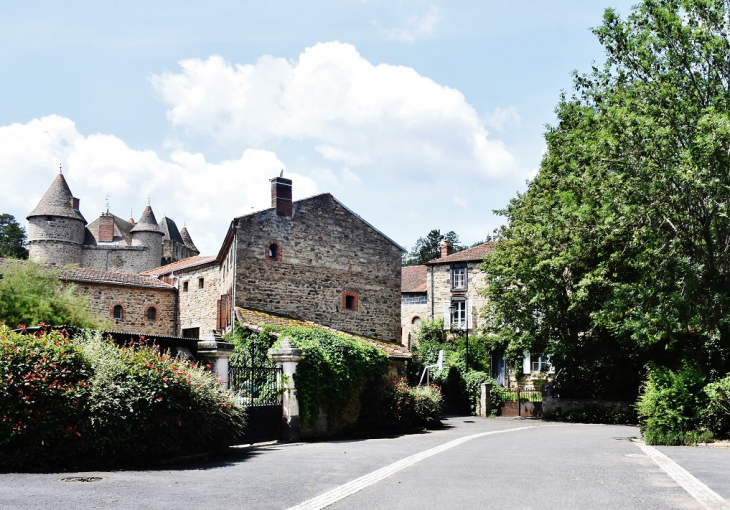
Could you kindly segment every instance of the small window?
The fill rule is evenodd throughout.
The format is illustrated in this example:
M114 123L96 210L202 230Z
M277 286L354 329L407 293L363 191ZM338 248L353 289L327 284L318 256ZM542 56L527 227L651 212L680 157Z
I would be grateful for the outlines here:
M281 260L281 254L279 246L275 242L268 245L266 252L266 258L269 260Z
M354 310L355 306L355 297L351 295L349 295L345 297L345 308L349 310Z
M359 303L359 296L357 292L353 291L344 291L343 294L342 305L342 309L352 311L358 311Z
M123 317L124 311L122 306L120 305L115 305L113 309L113 317L115 320L119 320L123 319Z
M147 320L150 321L156 321L157 319L157 310L153 307L149 307L147 311Z
M466 290L467 286L467 267L456 267L452 269L452 290Z
M417 326L421 324L421 320L420 317L414 317L412 320L412 324Z
M204 287L204 278L199 278L198 281L198 287L199 289L203 289Z
M188 286L189 282L185 281L187 282L183 282L183 292L188 292Z

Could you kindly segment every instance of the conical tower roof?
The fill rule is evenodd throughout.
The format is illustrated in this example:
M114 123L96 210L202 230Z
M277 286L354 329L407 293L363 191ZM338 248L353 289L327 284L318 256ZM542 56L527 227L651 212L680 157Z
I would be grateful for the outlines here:
M164 235L164 234L157 224L157 221L152 210L149 204L144 210L141 217L137 223L131 231L131 233L142 232L154 232L159 234Z
M182 227L184 228L180 231L180 235L182 238L185 246L192 250L197 252L200 253L196 246L195 246L189 233L186 227Z
M59 173L38 204L26 218L41 216L51 216L64 217L82 220L85 224L87 222L78 209L74 209L72 203L73 196L63 175Z

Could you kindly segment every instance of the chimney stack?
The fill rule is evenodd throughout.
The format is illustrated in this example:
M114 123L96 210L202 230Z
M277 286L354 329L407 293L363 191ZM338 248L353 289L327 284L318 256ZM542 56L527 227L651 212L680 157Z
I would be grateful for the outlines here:
M444 240L441 244L440 249L441 247L441 258L444 258L452 254L452 247L448 241Z
M106 213L102 213L99 219L99 223L98 242L113 242L114 238L114 218L112 214Z
M277 215L289 217L293 217L292 202L292 181L281 176L270 179L271 185L271 191L272 207L276 209Z

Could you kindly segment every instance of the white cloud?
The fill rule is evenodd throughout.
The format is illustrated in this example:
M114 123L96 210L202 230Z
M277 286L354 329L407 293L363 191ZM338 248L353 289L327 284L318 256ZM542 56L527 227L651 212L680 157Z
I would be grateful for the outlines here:
M391 39L404 41L410 43L412 43L419 39L433 35L436 28L442 18L440 9L436 6L432 6L424 15L420 16L416 15L412 16L406 21L405 26L391 29L383 29L379 21L375 20L371 23L377 27Z
M81 211L90 223L105 209L106 193L110 195L110 211L126 219L132 207L136 218L140 216L149 196L158 221L164 215L175 219L180 228L185 221L198 248L205 254L216 254L231 218L270 206L270 191L268 179L278 174L285 166L272 151L247 148L239 158L215 163L207 161L203 155L176 149L165 159L152 151L132 149L116 136L96 134L85 136L77 131L73 121L59 116L48 116L24 124L0 125L0 174L3 184L0 188L0 200L4 211L14 215L21 222L38 202L49 186L58 170L58 161L63 162L65 176L74 195L81 199ZM294 181L295 199L314 194L317 190L313 181L299 174L284 173Z
M505 108L496 107L494 111L485 115L484 119L486 127L490 127L500 132L512 128L519 128L520 126L521 118L518 109L512 105Z
M352 45L329 41L307 48L295 62L263 55L255 64L231 64L219 56L180 61L181 71L152 76L151 80L161 100L169 106L168 117L174 127L188 134L207 137L222 147L274 148L283 141L309 142L325 160L348 168L356 174L366 170L369 175L397 175L403 179L419 180L440 177L445 171L480 178L500 177L515 168L514 157L501 141L489 138L483 121L460 91L439 84L408 67L383 64L375 65L363 58ZM434 26L432 20L423 27Z

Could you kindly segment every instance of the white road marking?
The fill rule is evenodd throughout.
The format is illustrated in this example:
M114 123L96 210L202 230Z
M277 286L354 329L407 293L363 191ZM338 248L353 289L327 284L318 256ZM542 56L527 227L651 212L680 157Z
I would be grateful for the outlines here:
M539 426L529 426L481 433L465 436L451 441L439 446L405 458L340 486L332 490L292 507L287 510L320 510L365 488L376 483L393 474L423 460L474 439L486 436L534 428Z
M730 504L723 498L671 459L657 449L647 445L642 441L634 441L634 443L651 458L662 469L706 509L715 510L730 510Z

